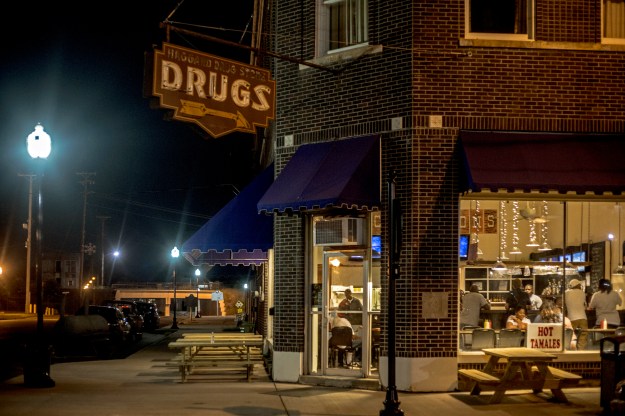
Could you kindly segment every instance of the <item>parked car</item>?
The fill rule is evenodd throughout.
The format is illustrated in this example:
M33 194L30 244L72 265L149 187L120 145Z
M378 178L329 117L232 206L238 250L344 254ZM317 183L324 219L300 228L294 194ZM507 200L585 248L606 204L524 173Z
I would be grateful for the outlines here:
M131 326L130 338L134 340L139 340L142 338L144 323L144 318L139 309L136 302L127 300L105 300L102 305L116 307L121 310Z
M105 318L108 324L110 338L111 342L118 344L123 343L130 339L131 326L124 315L121 310L116 307L112 306L89 305L88 309L88 313L85 313L85 308L81 307L76 313L76 315L99 315Z
M156 304L151 302L135 301L137 306L144 319L144 330L148 331L152 331L160 328L160 316Z

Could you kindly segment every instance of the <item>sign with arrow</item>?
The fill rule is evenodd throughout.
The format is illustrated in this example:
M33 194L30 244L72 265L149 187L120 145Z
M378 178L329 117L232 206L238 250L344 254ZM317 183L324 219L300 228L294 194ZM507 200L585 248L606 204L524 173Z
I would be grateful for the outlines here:
M270 71L263 68L247 65L235 61L168 43L163 43L163 51L155 50L152 71L152 95L159 98L159 103L162 108L173 109L173 119L194 123L200 126L215 138L236 131L255 133L256 126L266 127L270 119L275 119L275 81L271 79Z

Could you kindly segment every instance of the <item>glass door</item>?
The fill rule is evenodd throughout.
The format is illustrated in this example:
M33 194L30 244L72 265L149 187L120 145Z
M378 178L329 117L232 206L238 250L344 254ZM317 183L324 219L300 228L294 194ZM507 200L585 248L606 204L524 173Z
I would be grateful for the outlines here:
M326 298L324 316L327 323L324 327L322 338L323 351L327 354L323 361L326 375L362 376L367 369L365 365L363 370L363 358L369 357L369 348L365 348L370 337L364 329L368 323L366 303L368 289L366 284L368 272L365 260L365 252L361 250L349 251L343 250L325 252L323 273Z

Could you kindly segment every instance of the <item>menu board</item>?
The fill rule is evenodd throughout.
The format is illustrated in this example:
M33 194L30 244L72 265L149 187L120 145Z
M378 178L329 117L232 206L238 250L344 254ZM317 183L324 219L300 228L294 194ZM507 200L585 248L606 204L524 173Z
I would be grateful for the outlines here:
M592 289L592 293L598 291L598 283L600 279L604 278L605 264L605 249L606 245L604 241L596 243L592 243L590 246L590 253L589 260L592 264L590 274L590 288Z

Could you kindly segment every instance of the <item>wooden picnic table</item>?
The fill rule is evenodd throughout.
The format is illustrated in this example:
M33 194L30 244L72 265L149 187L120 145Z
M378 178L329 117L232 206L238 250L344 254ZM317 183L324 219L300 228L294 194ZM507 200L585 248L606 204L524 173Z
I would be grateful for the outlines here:
M223 371L243 368L246 372L248 381L251 381L254 365L262 362L262 349L264 342L262 336L253 336L242 334L229 334L195 333L186 335L168 344L169 348L181 351L171 363L179 367L182 382L186 381L186 376L191 373L195 368L202 367L206 369L215 369Z
M556 359L556 355L535 349L520 347L512 348L490 348L482 350L489 359L482 370L460 369L458 374L471 380L471 395L479 395L484 386L494 388L494 393L490 398L489 403L500 403L508 390L531 389L535 394L540 393L544 389L550 389L555 399L561 402L568 401L561 388L576 385L583 377L548 365ZM502 376L496 375L496 368L500 360L506 360L506 365Z

